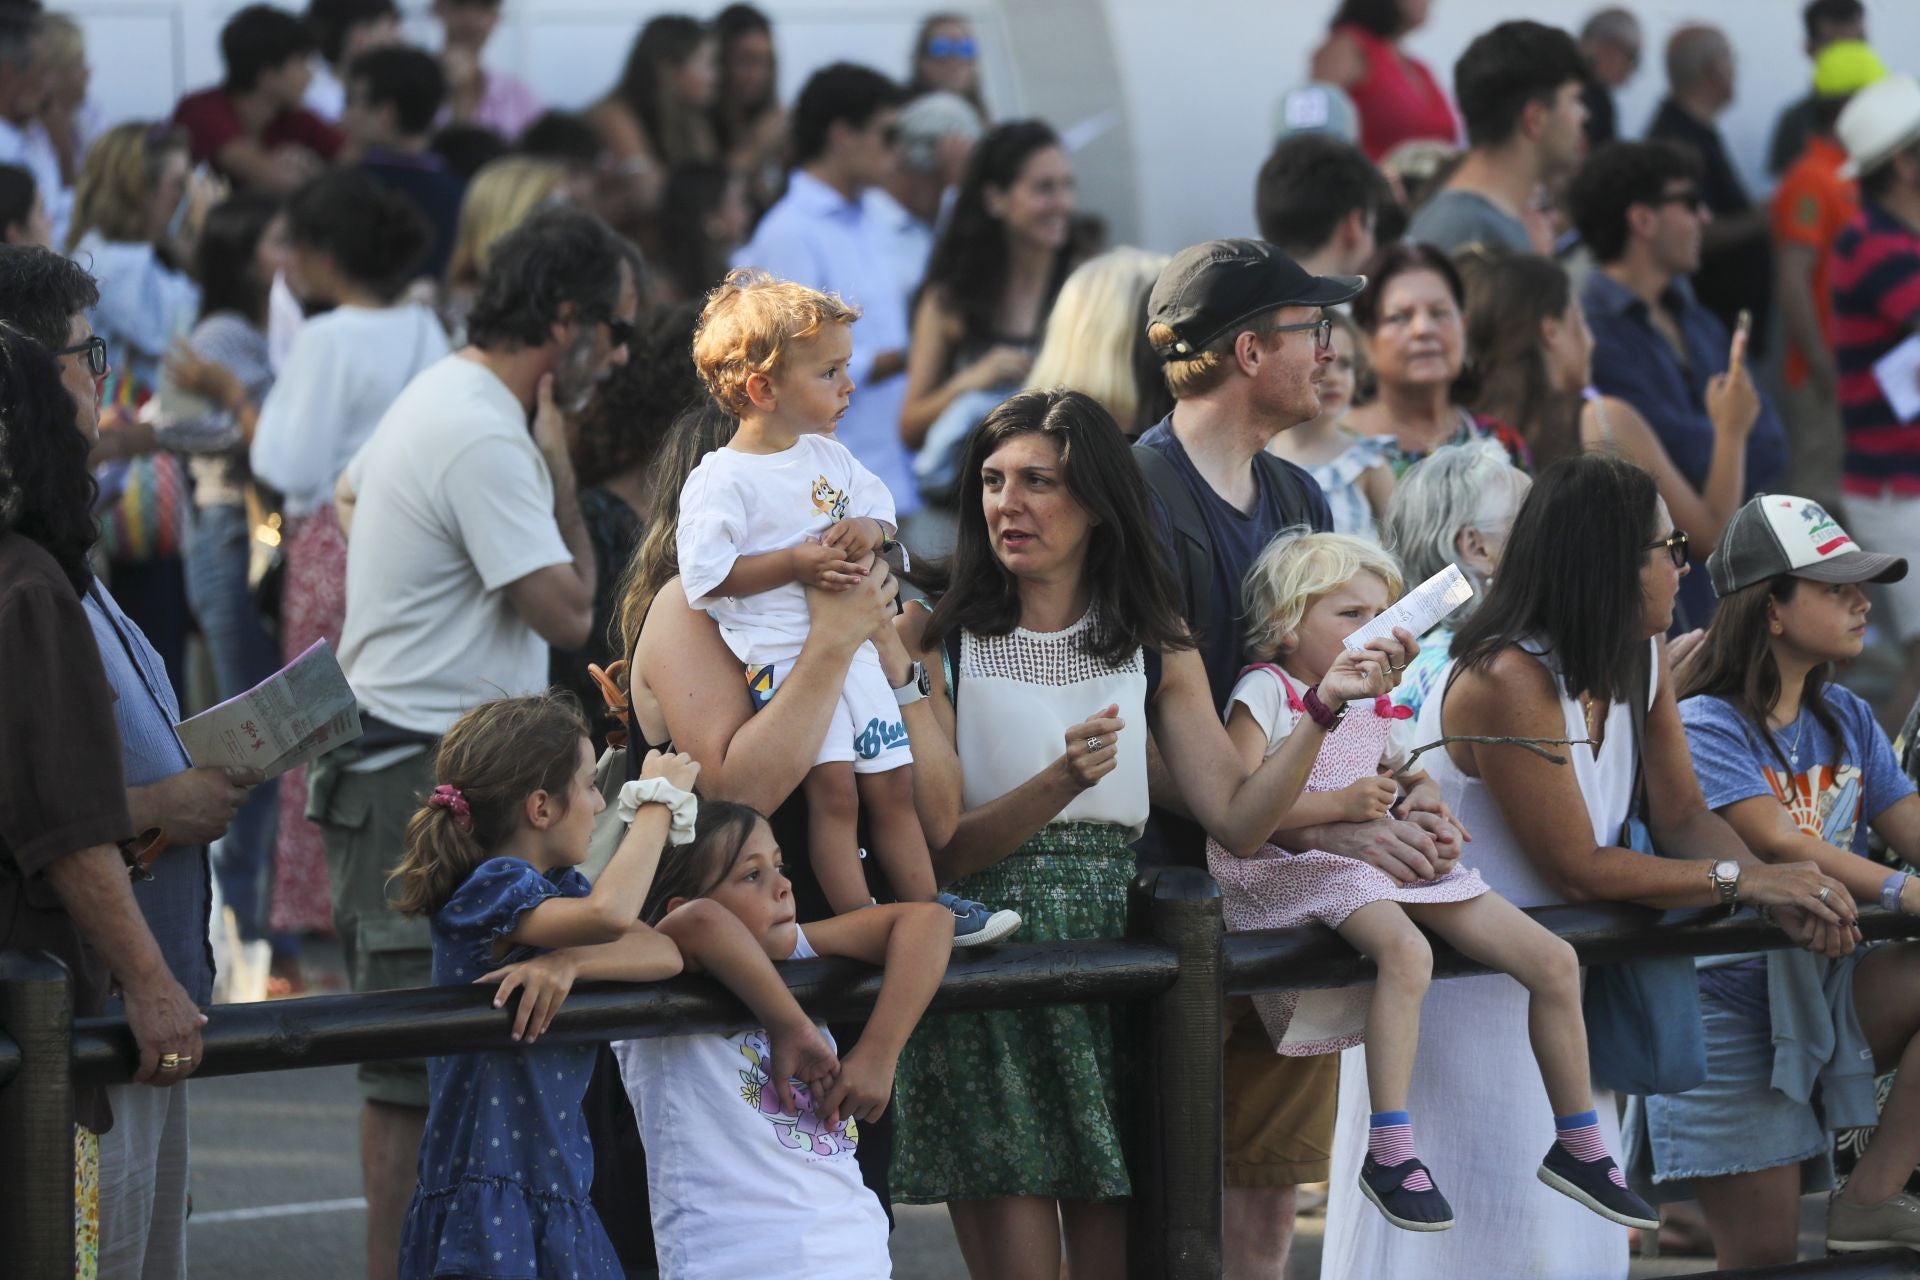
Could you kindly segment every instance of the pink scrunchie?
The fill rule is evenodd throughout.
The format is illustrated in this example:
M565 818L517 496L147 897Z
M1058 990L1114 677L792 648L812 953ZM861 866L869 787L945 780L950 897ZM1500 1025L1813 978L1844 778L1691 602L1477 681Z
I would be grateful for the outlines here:
M450 810L458 827L462 830L470 832L472 828L471 810L467 801L459 789L449 784L442 784L437 786L427 802L430 807L444 808Z

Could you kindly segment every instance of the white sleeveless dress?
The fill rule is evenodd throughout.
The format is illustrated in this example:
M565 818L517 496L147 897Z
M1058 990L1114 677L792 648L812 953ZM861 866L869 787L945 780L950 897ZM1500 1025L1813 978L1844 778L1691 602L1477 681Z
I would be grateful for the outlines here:
M1554 1139L1553 1116L1528 1040L1526 990L1509 976L1491 975L1435 981L1425 1002L1409 1104L1417 1149L1458 1216L1452 1230L1418 1234L1393 1227L1362 1195L1356 1181L1366 1149L1369 1112L1363 1047L1347 1050L1343 1058L1321 1278L1329 1280L1624 1280L1629 1266L1627 1231L1538 1182L1535 1171ZM1523 908L1560 903L1508 828L1482 781L1463 775L1443 748L1421 758L1473 839L1465 852L1489 886ZM1599 845L1613 845L1630 803L1633 769L1631 710L1620 702L1610 709L1598 758L1589 746L1566 747ZM1620 1151L1614 1096L1596 1088L1595 1105L1608 1150ZM1442 697L1428 697L1417 722L1416 743L1440 738ZM1564 735L1569 740L1587 737L1580 705L1562 691ZM1452 665L1433 684L1443 690Z

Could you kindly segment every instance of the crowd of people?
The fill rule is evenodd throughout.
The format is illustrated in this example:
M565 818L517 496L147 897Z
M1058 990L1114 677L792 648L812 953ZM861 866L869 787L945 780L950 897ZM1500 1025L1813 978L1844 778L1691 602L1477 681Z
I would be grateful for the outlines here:
M1225 1274L1283 1277L1303 1185L1329 1183L1323 1276L1624 1278L1630 1229L1744 1268L1793 1260L1802 1190L1826 1190L1829 1248L1920 1247L1920 951L1860 943L1860 907L1920 914L1920 578L1920 393L1881 363L1920 328L1920 83L1874 53L1859 0L1805 5L1809 88L1774 131L1771 201L1749 196L1715 121L1735 98L1732 44L1709 25L1672 32L1659 112L1632 138L1611 97L1641 64L1639 21L1610 7L1575 32L1514 20L1479 34L1444 79L1401 47L1429 0L1342 0L1250 183L1259 239L1215 239L1167 255L1115 244L1078 200L1071 146L1047 121L995 117L964 16L926 18L905 79L838 61L780 101L774 23L750 5L648 20L609 90L574 113L484 63L500 0L434 0L442 48L406 45L393 0L242 7L220 34L225 76L161 118L105 125L90 104L83 28L29 0L0 1L0 949L44 947L71 968L76 1014L124 1014L140 1051L134 1084L74 1093L77 1276L186 1276L188 1088L209 1003L303 991L302 939L337 935L354 991L491 982L516 1049L359 1067L368 1276L886 1276L892 1205L944 1204L974 1277L1111 1276L1125 1271L1142 1063L1129 1009L1098 1004L923 1017L955 947L1122 935L1134 876L1167 865L1211 870L1232 929L1327 924L1379 966L1373 987L1229 1000L1224 1043ZM1518 909L1586 900L1761 912L1796 946L1638 973L1664 1004L1655 1022L1605 1008L1613 983ZM280 776L194 764L175 730L186 711L237 696L325 640L357 699L361 735ZM706 971L753 1011L754 1030L556 1047L538 1042L578 980L659 978ZM829 1029L799 1009L776 965L820 954L884 967L871 1017ZM1428 632L1348 641L1411 589L1455 571L1471 598ZM1433 985L1427 930L1499 972Z

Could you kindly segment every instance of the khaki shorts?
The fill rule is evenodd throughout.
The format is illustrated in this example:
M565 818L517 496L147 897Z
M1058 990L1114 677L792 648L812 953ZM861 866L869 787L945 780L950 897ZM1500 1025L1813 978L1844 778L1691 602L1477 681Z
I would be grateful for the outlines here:
M1328 1179L1337 1105L1339 1056L1288 1057L1278 1053L1250 999L1238 997L1227 1000L1224 1033L1224 1149L1226 1186L1239 1189L1272 1189Z
M389 906L385 884L402 857L405 826L434 785L432 749L375 771L355 774L346 768L362 757L350 746L331 753L310 765L307 816L321 826L329 874L333 916L346 959L350 983L355 992L433 986L431 933L427 919L402 917ZM357 1068L361 1092L366 1100L425 1109L429 1101L424 1059L365 1062Z

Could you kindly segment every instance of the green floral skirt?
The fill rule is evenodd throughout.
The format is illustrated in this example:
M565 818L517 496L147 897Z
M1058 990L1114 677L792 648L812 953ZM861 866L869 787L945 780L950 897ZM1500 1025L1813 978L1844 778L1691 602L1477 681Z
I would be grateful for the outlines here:
M1107 1202L1130 1196L1124 1152L1122 1099L1134 1088L1127 1061L1124 1006L1073 1006L931 1016L923 1020L904 1050L897 1069L895 1154L891 1180L894 1200L917 1204L992 1197L1029 1196ZM1126 829L1108 824L1063 823L1049 825L1001 862L950 887L961 896L1020 912L1024 923L1015 940L1030 941L1117 937L1125 933L1128 889L1136 871Z

